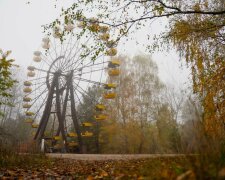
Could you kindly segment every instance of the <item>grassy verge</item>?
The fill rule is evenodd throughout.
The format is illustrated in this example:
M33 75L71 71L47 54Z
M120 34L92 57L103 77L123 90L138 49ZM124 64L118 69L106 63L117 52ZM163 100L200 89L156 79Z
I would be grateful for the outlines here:
M5 150L4 151L0 151L0 168L11 168L15 167L22 168L29 168L45 166L50 166L51 164L51 160L44 155L42 154L18 154L14 152Z

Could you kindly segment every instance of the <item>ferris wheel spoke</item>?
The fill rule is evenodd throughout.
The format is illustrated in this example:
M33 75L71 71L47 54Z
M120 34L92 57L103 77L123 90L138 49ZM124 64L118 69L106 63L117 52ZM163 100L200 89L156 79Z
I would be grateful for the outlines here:
M54 74L54 73L50 71L37 68L35 68L35 70L48 73Z
M88 96L84 94L86 93L84 93L80 90L76 88L80 86L76 86L75 90L76 89L75 91L79 92L82 96Z
M42 60L49 66L50 66L50 62L49 64L48 61L46 60L48 60L46 56L42 54L41 57L42 55Z
M26 94L26 95L30 95L31 94L46 84L44 83L39 86L34 88L36 89L32 90L32 92Z
M54 46L53 44L50 40L50 42L53 47L53 48L55 52L57 58L58 56L58 54L56 48L56 42L54 37Z
M76 51L74 52L76 53L78 45L79 45L81 39L80 38L77 40L76 41L70 49L70 50L66 58L66 59L70 59L69 58L71 54L75 47Z
M47 100L45 100L45 102L44 100L40 106L36 106L38 107L33 119L36 120L38 116L39 117L40 117L39 113L45 104L46 104ZM46 97L47 99L47 94Z
M81 51L83 47L81 45L81 47L76 50L78 51L75 51L74 55L70 58L69 57L68 55L67 59L70 59L71 59L71 61L68 60L67 63L63 66L63 70L64 69L68 67L70 67L74 64L75 66L77 62L78 64L79 60L79 58L77 61L73 61L77 55L79 51L80 52ZM87 44L87 43L91 38L93 36L91 36L86 40L87 41L82 44ZM67 64L71 62L72 61L72 64L68 64L70 65ZM79 45L80 42L77 44ZM90 51L91 52L94 50ZM78 40L80 41L80 39ZM72 49L71 50L72 52Z
M52 61L51 65L55 60L52 56L50 50L48 53ZM54 63L53 66L56 66L54 67L58 68Z
M78 94L77 93L75 89L77 88L74 88L74 91L73 91L77 97L78 100L80 104L83 104L80 99Z
M63 45L61 42L61 46L60 55L62 55L62 51L64 51L63 55L66 56L67 52L72 40L72 37L70 37L74 34L72 33L71 32L69 39L69 40L66 47L65 52L63 49ZM63 60L60 64L61 68L63 64Z
M83 65L83 63L84 62L80 61L80 63L78 63L76 67L68 71L79 69L82 69L88 67L94 66L95 65L94 62L94 61L91 61L91 60L86 63L88 64ZM95 61L100 58L104 55L100 55L102 56L97 57ZM79 59L79 60L83 60L83 58ZM74 65L72 64L70 67L71 67ZM92 62L93 64L91 64ZM80 66L82 67L79 67Z
M37 110L35 115L34 118L35 120L39 114L40 111L43 107L47 101L47 98L48 94L46 94L45 99L42 103Z
M74 55L70 59L74 60L74 59L80 51L83 49L83 45L87 44L88 42L93 37L93 35L88 38L84 43L81 44L80 48L78 48L76 47L76 51L74 52ZM78 41L77 46L80 45L80 38L79 38L79 41ZM70 49L73 50L73 49ZM68 57L70 57L68 56ZM69 58L68 58L69 59ZM76 62L76 61L75 62Z
M100 80L101 83L102 81L103 71L101 71ZM103 61L102 68L104 68L104 64L105 60L103 57L102 63ZM110 61L105 61L108 62Z
M29 79L29 81L35 81L46 78L46 76L42 77L41 77L33 79Z
M51 42L53 49L55 53L55 56L58 57L59 57L60 55L61 57L61 53L60 52L59 56L58 55L57 49L56 51L57 46L55 38L54 39L54 44ZM60 61L56 62L55 67L60 67L60 62L58 62ZM62 42L60 42L61 46L61 49L63 47Z
M94 81L89 79L79 78L74 77L74 79L79 79L81 81L90 83L95 84L101 85L105 85L105 83L97 82L99 81Z
M62 66L63 71L65 66L66 67L69 62L70 64L70 62L72 58L70 58L70 56L72 52L74 49L75 47L76 49L76 51L75 51L73 56L72 57L76 56L76 54L80 51L78 50L83 49L81 48L77 49L77 48L80 43L80 39L78 40L77 40L71 49L69 53L65 59L66 59L66 60Z
M51 66L52 63L53 63L54 59L50 56L50 59L46 55L42 54L42 58L44 63L46 63L48 66ZM50 55L51 51L48 51L47 54L49 54ZM49 61L51 61L49 62ZM51 59L51 60L50 60ZM56 68L57 68L57 67Z
M41 91L39 95L33 99L33 101L40 98L46 91L47 93L48 88L46 87L45 89Z
M44 88L46 89L39 94L41 95L38 95L35 99L34 98L32 103L31 106L32 107L43 94L43 93L47 92L47 88ZM30 108L29 107L29 109L30 109Z
M91 65L89 64L94 62L89 62L88 64L83 66L82 69L94 66L101 65L105 65L103 64L107 63L111 61L104 61L100 63L92 64Z
M34 84L31 85L34 86L35 86L45 83L45 81L42 81L38 82Z
M93 70L88 72L84 72L80 73L82 76L84 74L88 74L94 72L100 71L108 69L109 68L100 68L102 69ZM79 75L79 72L78 74L74 74L76 75Z
M89 78L90 81L92 77L92 73L90 73ZM87 86L86 87L86 91L90 83L89 81ZM93 71L93 68L92 70L93 66L91 66L91 71Z
M94 99L93 98L93 97L88 94L81 86L78 85L76 86L77 88L76 90L82 94L83 96L87 96L90 97L91 101L92 99L96 102L98 102ZM80 90L78 90L78 87L79 87ZM75 82L75 84L76 84L76 83Z
M90 65L90 64L94 62L94 61L90 60L86 63L88 64L82 65L84 64L83 59L88 57L92 52L96 50L96 49L93 48L89 53L89 55L88 53L85 57L81 57L81 58L77 60L77 63L74 63L69 66L70 67L76 66L74 67L76 68L73 68L73 70L77 69L81 64L82 68L84 66ZM95 59L95 61L100 58L104 55L101 55L99 56Z

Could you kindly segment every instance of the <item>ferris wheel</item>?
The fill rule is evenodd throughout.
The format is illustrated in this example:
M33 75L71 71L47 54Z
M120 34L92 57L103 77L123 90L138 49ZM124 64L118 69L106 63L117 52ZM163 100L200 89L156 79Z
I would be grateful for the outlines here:
M57 146L62 147L67 151L71 148L78 147L81 153L83 152L83 138L92 137L94 133L80 126L89 127L95 124L89 121L81 123L78 118L76 108L82 101L82 97L88 96L87 89L95 85L105 89L101 99L112 99L116 98L117 77L120 75L120 61L116 56L117 52L114 44L109 35L109 28L106 26L100 26L98 23L92 22L87 23L86 26L97 28L99 41L103 42L107 48L105 52L97 55L93 61L93 54L95 47L93 38L96 39L96 35L89 32L84 33L80 36L84 24L82 21L76 26L72 22L66 24L62 27L58 26L53 28L53 35L42 38L42 47L33 53L33 61L31 65L27 67L27 79L24 83L24 91L25 95L23 99L24 102L23 107L25 110L25 123L31 124L31 127L35 130L34 139L40 141L45 138L49 143L48 146L56 148ZM106 108L100 101L95 102L95 114L93 118L96 121L102 121L107 120L107 114L104 112ZM67 36L62 42L62 33L67 32Z

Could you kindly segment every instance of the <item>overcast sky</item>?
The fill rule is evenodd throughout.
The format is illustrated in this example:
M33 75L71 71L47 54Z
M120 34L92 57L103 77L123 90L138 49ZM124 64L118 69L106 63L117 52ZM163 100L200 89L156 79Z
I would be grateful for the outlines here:
M52 0L33 0L28 6L27 1L29 0L0 0L0 47L3 51L8 50L12 50L12 57L16 59L16 63L25 69L27 65L31 64L34 51L40 47L42 37L44 36L42 32L43 30L41 26L52 21L59 16L62 5L67 8L74 0L58 0L56 4L57 4L57 8L54 7L56 1ZM162 53L156 53L152 55L154 61L158 63L159 69L159 74L161 78L165 83L169 84L173 84L176 86L183 86L184 83L188 81L187 77L189 72L185 67L180 68L181 64L177 55L174 51L169 53L164 52ZM129 40L126 45L122 45L118 48L120 53L132 56L139 53L143 53L145 49L142 45L136 45L135 41ZM152 27L147 27L138 33L133 35L141 44L145 44L150 42L146 42L146 32L152 31L152 33L157 32L163 27L159 25L162 22L156 22L150 26ZM184 62L182 66L185 66Z

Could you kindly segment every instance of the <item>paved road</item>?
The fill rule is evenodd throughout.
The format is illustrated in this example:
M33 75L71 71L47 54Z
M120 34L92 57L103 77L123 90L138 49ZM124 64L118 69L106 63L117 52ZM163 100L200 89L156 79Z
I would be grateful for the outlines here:
M72 159L77 160L91 160L95 161L108 160L126 160L137 159L150 158L165 157L169 157L186 156L183 154L68 154L52 153L48 153L47 156L54 158Z

